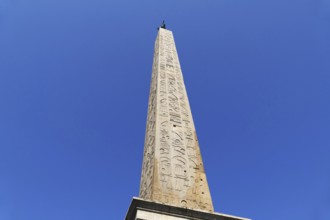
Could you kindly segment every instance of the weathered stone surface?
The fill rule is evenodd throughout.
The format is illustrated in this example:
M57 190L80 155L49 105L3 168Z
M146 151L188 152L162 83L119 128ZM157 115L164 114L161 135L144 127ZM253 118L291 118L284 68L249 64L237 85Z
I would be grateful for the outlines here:
M155 45L151 84L150 90L146 131L140 193L141 198L165 204L192 209L204 210L213 212L213 206L205 173L196 133L179 61L172 32L160 27Z

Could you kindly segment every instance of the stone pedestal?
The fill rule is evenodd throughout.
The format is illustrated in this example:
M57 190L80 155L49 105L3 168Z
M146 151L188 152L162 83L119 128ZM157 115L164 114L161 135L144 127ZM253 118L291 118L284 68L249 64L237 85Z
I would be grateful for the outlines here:
M219 213L202 211L200 210L195 210L179 207L172 206L148 201L138 198L133 198L132 202L127 213L125 220L250 220L248 219Z

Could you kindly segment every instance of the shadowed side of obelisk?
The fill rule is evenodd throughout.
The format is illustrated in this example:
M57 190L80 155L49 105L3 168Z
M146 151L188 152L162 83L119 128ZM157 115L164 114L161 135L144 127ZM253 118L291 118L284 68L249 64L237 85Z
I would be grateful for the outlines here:
M155 125L156 121L157 89L158 65L159 55L158 48L159 48L158 44L158 40L159 36L157 36L155 44L153 62L151 83L149 95L148 108L147 120L146 129L144 149L142 170L140 186L140 197L145 199L152 200L153 184L154 175L155 153L155 140L156 132Z

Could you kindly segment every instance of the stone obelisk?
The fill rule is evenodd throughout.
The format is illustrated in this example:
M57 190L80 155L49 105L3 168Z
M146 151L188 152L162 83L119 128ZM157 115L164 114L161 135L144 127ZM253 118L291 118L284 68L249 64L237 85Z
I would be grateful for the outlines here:
M134 198L127 215L126 220L156 220L160 219L165 220L205 219L234 220L242 218L216 213L214 213L212 201L204 168L192 115L175 44L172 32L166 29L164 24L159 29L155 44L150 92L149 97L148 111L142 171L139 198Z
M152 72L152 76L149 100L142 172L140 188L140 198L175 206L209 211L213 211L213 206L200 151L197 137L181 69L175 44L172 32L163 28L159 28L158 35L155 43L155 47Z

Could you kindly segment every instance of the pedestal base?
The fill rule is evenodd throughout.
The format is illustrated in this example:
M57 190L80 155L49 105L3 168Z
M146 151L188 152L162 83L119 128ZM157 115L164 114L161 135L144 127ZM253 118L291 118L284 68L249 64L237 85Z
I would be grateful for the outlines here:
M250 219L228 215L223 214L219 213L201 211L199 210L195 210L178 207L171 206L144 200L139 198L133 198L132 202L127 213L125 220L250 220Z

